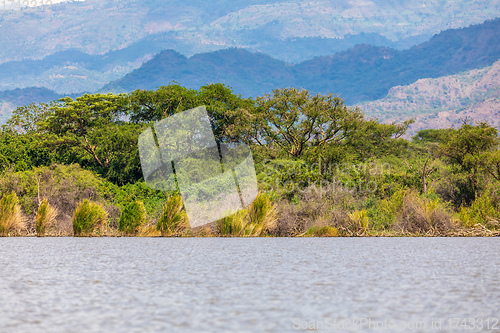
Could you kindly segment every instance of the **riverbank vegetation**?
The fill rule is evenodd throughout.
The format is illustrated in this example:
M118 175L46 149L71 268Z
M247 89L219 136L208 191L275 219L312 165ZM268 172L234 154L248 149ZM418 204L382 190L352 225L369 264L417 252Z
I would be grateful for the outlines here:
M0 132L0 235L97 236L375 236L439 236L500 235L500 156L498 130L486 123L476 123L466 118L455 128L422 130L409 139L406 132L411 122L384 124L364 116L361 110L345 106L341 98L331 95L315 95L293 88L279 89L255 99L242 98L221 84L210 84L193 91L173 83L153 91L135 91L129 94L101 94L85 95L76 99L66 98L45 104L18 107ZM251 147L257 173L260 194L253 203L240 212L200 228L190 228L179 192L163 192L148 187L143 180L137 142L139 134L155 121L200 105L206 105L216 140L221 143L244 142Z

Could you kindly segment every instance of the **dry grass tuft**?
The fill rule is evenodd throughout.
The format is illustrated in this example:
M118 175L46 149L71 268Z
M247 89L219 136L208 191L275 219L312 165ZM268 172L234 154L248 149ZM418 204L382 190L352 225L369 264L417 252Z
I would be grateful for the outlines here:
M43 199L38 208L35 220L35 224L37 236L45 236L48 229L56 225L56 221L58 214L57 209L53 207L49 204L47 199Z
M440 201L427 199L419 197L415 192L408 192L403 199L403 204L398 217L399 225L403 230L411 233L429 235L437 232L444 233L452 231L454 228L452 221L452 214Z

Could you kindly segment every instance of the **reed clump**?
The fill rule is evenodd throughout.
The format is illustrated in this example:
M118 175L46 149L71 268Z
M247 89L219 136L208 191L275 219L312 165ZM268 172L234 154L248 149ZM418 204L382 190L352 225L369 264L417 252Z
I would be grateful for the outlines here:
M19 234L21 231L26 229L25 219L21 211L21 208L19 204L19 199L15 192L10 193L3 196L0 200L0 236L8 236L11 234Z
M245 229L248 222L247 220L248 216L248 210L244 209L246 210L241 210L233 214L227 216L217 221L216 222L216 228L217 232L220 236L227 237L238 237L245 236Z
M87 199L80 202L77 207L73 215L72 219L74 235L77 236L87 236L98 235L102 234L103 229L106 225L108 221L108 215L103 206L99 203L91 201Z
M277 221L277 211L276 206L271 199L270 195L263 193L259 193L248 209L248 213L249 221L246 226L245 231L245 235L257 237L268 233L276 227Z
M259 193L250 206L246 209L241 210L231 215L225 217L217 221L216 224L217 233L222 236L247 237L257 237L267 235L276 227L277 215L276 206L269 195L264 193Z
M309 228L303 236L308 237L336 237L339 235L339 231L337 228L330 226L324 226L322 227L318 226L314 226Z
M182 234L185 230L189 228L189 224L186 212L183 207L183 203L181 195L171 195L168 199L164 206L163 210L159 219L156 226L156 229L161 232L161 236L178 236Z
M133 235L137 234L142 226L146 224L147 220L147 215L145 206L142 201L134 201L125 207L120 217L118 225L118 230L123 232L129 235Z
M56 225L56 221L58 214L57 208L52 207L49 203L47 199L44 199L40 204L37 211L35 219L35 225L37 236L45 236L48 229Z

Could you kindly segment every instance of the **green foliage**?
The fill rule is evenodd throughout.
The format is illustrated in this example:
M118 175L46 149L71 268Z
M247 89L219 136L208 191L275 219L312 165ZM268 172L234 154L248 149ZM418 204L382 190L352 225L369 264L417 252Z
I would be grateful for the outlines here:
M483 225L489 228L500 228L500 194L497 188L497 191L488 191L484 193L480 197L475 199L469 207L461 207L458 215L460 220L465 227L473 227L477 225Z
M141 201L144 203L146 210L148 216L159 216L163 210L165 201L167 201L170 195L166 192L153 189L147 186L145 182L140 181L132 184L127 184L123 186L114 188L113 193L114 203L123 210L130 202L137 201Z
M455 129L449 128L447 129L432 129L420 130L416 135L412 137L413 142L434 143L444 143L448 141L454 132Z
M144 122L148 123L153 121L157 121L177 113L199 106L196 90L185 88L174 82L167 86L161 86L154 91L146 90L136 90L129 94L130 106L128 111L131 117L131 122Z
M459 190L458 199L462 202L469 204L478 196L482 185L480 179L480 174L484 169L484 154L492 152L496 150L499 144L497 129L489 125L485 122L481 122L476 125L470 125L465 122L460 128L452 133L449 140L441 145L441 154L447 158L450 164L456 166L455 173L462 176L457 178L462 181L456 186Z
M26 134L19 134L9 131L4 132L0 132L0 171L24 171L29 170L34 167L51 164L57 160L57 154L47 146L45 146L45 142L43 138L35 134L28 133Z
M485 152L481 153L479 158L479 162L484 172L488 174L496 180L496 181L500 181L500 149L492 152Z
M125 207L120 218L118 226L118 230L126 233L127 234L137 234L139 228L147 222L147 218L146 211L143 201L134 201Z
M103 206L99 203L88 200L82 200L78 205L73 215L73 219L72 219L74 235L77 236L88 236L97 234L102 233L103 229L106 225L108 221L108 215Z
M368 213L369 218L373 221L373 227L377 230L386 230L390 228L396 221L397 214L401 209L403 205L403 200L406 194L406 190L402 189L398 189L390 198L381 200L378 204L373 206Z
M25 229L25 220L22 214L21 209L19 204L19 200L15 192L10 193L12 194L4 194L0 200L0 236L6 236L12 232L18 232L23 229Z
M55 208L50 205L47 199L44 199L39 205L35 219L35 225L37 236L44 236L46 232L51 226L55 225L58 212Z
M186 213L183 207L183 203L181 195L171 195L165 204L161 215L157 223L156 229L160 231L162 236L167 236L178 235L188 228L189 228L189 224Z
M138 137L142 130L142 126L133 124L123 124L120 117L126 113L127 107L127 99L122 95L86 94L74 100L68 97L62 99L56 104L51 107L51 113L41 125L41 132L45 134L46 140L46 145L58 147L58 153L73 162L77 162L92 169L113 182L120 185L136 181L141 178L140 165L137 144Z
M451 163L459 165L465 171L472 172L476 172L478 163L477 156L481 153L491 151L497 147L499 143L497 129L482 121L475 126L474 125L464 124L450 136L449 140L442 145L443 155L450 159Z

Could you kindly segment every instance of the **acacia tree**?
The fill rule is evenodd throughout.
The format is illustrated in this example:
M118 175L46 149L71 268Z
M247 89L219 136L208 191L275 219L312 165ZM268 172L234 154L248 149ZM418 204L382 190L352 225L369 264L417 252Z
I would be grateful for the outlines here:
M497 151L482 153L479 159L482 166L485 172L492 176L495 180L500 181L500 150L495 150Z
M42 129L49 145L55 146L70 155L81 165L89 167L119 185L139 179L141 175L137 144L138 137L142 129L142 125L132 124L126 124L121 120L127 109L127 101L124 95L102 94L86 94L74 100L68 97L62 99L51 108L51 113L43 124Z
M234 139L227 130L230 125L234 123L236 117L234 111L237 110L250 107L254 105L254 101L248 97L248 99L241 97L241 95L234 94L230 88L221 83L217 83L215 84L208 84L201 87L197 94L199 104L206 106L207 110L216 139L220 141L234 141Z
M181 86L176 83L173 83L167 86L163 86L154 91L140 90L136 90L128 95L130 120L135 123L146 123L160 120L172 115L205 104L215 136L218 140L225 141L230 141L231 137L226 131L227 126L234 121L233 110L254 104L252 100L243 98L239 95L234 94L232 90L221 83L209 84L202 86L199 90L189 89Z
M157 121L172 115L198 106L198 99L196 91L181 86L174 82L169 85L160 87L156 91L144 90L137 90L132 92L128 96L130 120L136 123Z
M464 123L458 130L454 130L449 140L441 145L441 153L453 164L459 168L459 172L463 172L466 174L473 191L474 197L473 199L477 198L479 186L478 177L482 169L484 153L493 152L498 146L499 142L497 129L484 122L480 122L475 125L467 124L464 120Z
M121 95L105 94L86 94L73 100L69 97L60 99L58 103L51 108L52 112L42 126L49 133L57 135L54 141L55 144L68 144L82 148L84 150L94 158L95 162L103 168L106 162L100 158L96 152L97 146L90 139L89 134L96 129L120 123L119 117L124 113L125 108L125 104Z
M234 111L237 115L234 122L230 127L229 131L233 136L238 137L250 144L275 146L287 154L295 158L301 157L308 148L322 147L328 144L337 144L347 139L356 129L359 123L363 121L363 116L360 111L347 108L341 99L331 94L311 96L308 91L291 88L275 89L272 94L257 98L255 107L248 107Z
M55 106L53 101L49 103L37 103L39 104L32 103L28 105L24 106L17 107L13 112L6 124L2 126L3 131L7 131L19 134L30 134L35 133L39 130L39 126L41 122L47 119L51 112L51 107Z

